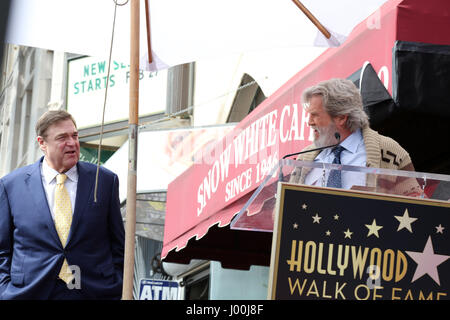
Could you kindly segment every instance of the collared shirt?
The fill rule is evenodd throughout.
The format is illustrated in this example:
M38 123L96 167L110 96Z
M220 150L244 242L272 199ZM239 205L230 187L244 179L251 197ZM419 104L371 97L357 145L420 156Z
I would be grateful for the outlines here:
M45 157L42 162L41 169L41 173L43 186L45 191L48 203L51 213L53 220L54 218L54 193L56 185L56 177L59 173L48 165ZM64 173L68 176L64 184L69 194L70 199L72 208L72 214L74 213L76 194L77 190L78 176L78 172L76 165Z
M366 167L367 156L364 142L361 130L359 128L339 144L346 149L344 149L341 154L341 164L346 165ZM320 168L313 168L306 177L305 184L310 185L325 186L329 174L329 170L324 170ZM358 185L365 186L365 174L360 174L362 173L344 171L342 174L342 189L349 189L354 185ZM332 148L327 148L329 149L322 150L314 160L314 162L327 163L332 163L334 159L334 155L332 152Z

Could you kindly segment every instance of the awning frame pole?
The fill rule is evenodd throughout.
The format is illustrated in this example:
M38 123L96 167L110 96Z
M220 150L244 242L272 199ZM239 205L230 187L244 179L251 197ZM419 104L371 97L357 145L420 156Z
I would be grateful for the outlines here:
M152 57L151 40L150 35L151 37L150 26L150 14L149 1L151 0L145 0L145 7L146 21L147 41L148 58L148 62L150 65L153 61Z
M331 34L320 22L302 3L298 0L292 0L297 7L305 14L308 18L319 30L327 39L330 39L331 38Z
M139 17L140 9L139 0L130 0L131 4L130 9L130 72L129 95L129 149L128 170L127 189L126 212L125 243L124 272L122 298L124 300L133 300L133 295L135 248L136 210L137 155L139 100L139 31L140 22Z

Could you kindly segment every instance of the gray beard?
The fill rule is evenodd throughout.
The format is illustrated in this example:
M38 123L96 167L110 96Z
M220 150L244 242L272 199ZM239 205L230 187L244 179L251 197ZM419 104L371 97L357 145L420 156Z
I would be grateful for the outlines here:
M337 142L335 135L336 131L338 133L336 125L332 123L331 122L329 126L320 128L315 126L311 126L311 128L316 130L320 133L318 138L314 140L315 145L319 148L331 145L338 143Z

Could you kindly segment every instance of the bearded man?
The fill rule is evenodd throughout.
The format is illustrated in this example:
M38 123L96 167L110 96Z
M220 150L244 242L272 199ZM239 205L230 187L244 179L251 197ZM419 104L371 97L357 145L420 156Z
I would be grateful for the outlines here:
M305 148L304 151L336 144L336 132L340 135L339 146L322 150L301 154L297 160L318 162L377 168L414 171L413 163L407 151L391 138L384 136L373 130L369 126L368 117L363 108L362 101L358 88L350 80L342 79L331 79L320 83L305 90L302 95L303 104L309 115L308 125L314 132L314 143ZM322 186L325 180L326 186L349 189L355 186L367 186L380 188L378 182L363 174L352 172L342 172L337 180L333 175L333 170L325 176L322 168L304 169L299 172L293 172L290 182ZM402 184L400 194L409 195L420 193L420 188L417 183L411 183L410 179L385 179L383 183L384 188L395 188Z

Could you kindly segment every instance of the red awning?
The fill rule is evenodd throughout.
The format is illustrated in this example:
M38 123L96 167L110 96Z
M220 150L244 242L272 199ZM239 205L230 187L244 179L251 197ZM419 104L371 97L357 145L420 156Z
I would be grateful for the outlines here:
M413 41L416 33L423 39L423 32L415 32L416 28L431 30L434 23L442 24L443 19L425 19L429 25L416 23L425 15L430 15L430 10L436 15L448 15L448 5L446 0L432 0L430 6L411 0L392 0L383 5L380 10L357 26L344 44L337 48L329 49L291 79L272 95L263 102L237 126L234 130L218 143L209 160L195 164L171 183L168 189L164 240L162 256L164 261L187 263L193 258L222 261L222 265L235 268L247 268L251 265L269 265L272 234L268 232L253 232L232 230L229 225L232 219L240 210L274 164L284 155L298 151L311 143L306 114L301 106L301 92L307 87L315 84L320 81L336 77L359 81L359 74L368 61L388 90L392 95L392 50L400 34L403 41ZM248 216L257 214L261 216L261 223L269 223L271 213L264 209L264 203L256 203L249 209ZM450 37L442 31L443 44L450 43ZM414 23L403 20L414 15ZM433 42L438 43L434 34Z
M230 229L230 223L235 215L240 211L252 194L247 194L209 218L197 224L194 227L172 241L164 244L162 255L165 262L189 263L191 259L198 258L209 260L221 261L223 267L239 269L247 269L252 265L268 265L270 260L270 250L266 250L271 246L272 234L267 232L250 233L245 231L235 230ZM166 231L171 228L166 227Z

